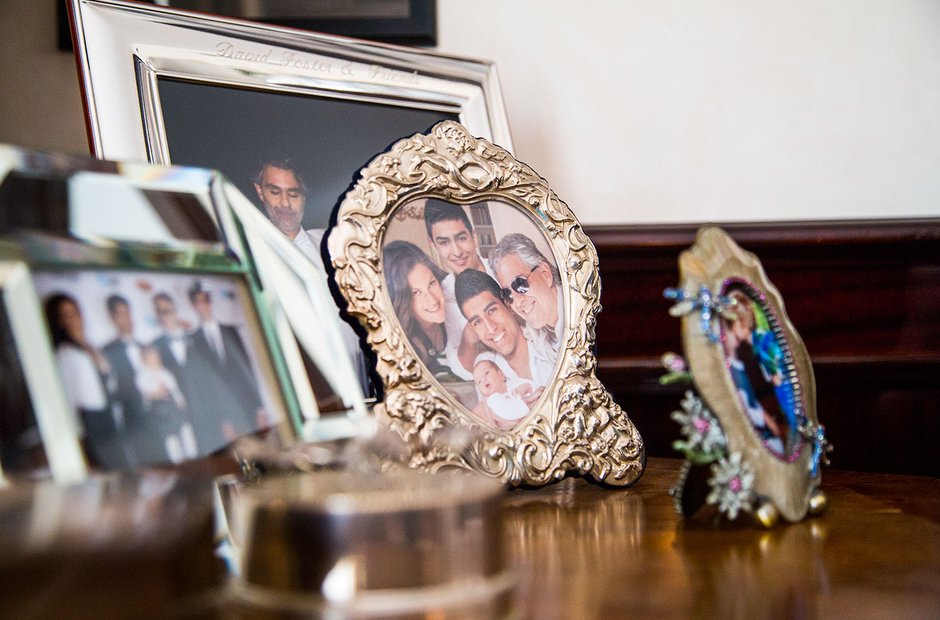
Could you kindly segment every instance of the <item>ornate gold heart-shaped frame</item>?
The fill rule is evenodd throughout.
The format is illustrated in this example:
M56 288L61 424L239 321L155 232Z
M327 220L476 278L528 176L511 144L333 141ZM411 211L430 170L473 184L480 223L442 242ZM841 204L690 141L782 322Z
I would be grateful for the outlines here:
M462 125L446 120L425 133L399 141L369 164L339 206L328 241L336 285L348 303L348 313L360 321L377 356L377 371L384 384L385 398L374 407L379 418L408 444L410 466L431 470L455 466L480 471L514 485L542 485L576 473L606 484L621 486L636 482L646 465L643 442L635 427L595 376L596 360L593 351L600 290L596 251L571 211L533 170L496 145L470 135ZM428 201L462 209L474 223L463 226L482 262L484 251L491 258L506 237L527 237L540 251L533 267L506 279L488 266L476 273L485 281L483 270L502 280L502 299L491 298L487 309L503 317L514 316L523 336L510 323L490 341L483 318L462 302L457 312L470 314L470 331L479 330L482 355L502 356L504 332L530 352L529 365L508 367L516 352L507 353L501 368L508 383L515 378L531 387L528 413L510 420L486 416L482 384L464 383L437 380L461 372L437 372L439 365L427 356L436 348L419 341L403 325L411 325L391 301L391 244L416 248L435 265L426 264L433 289L449 278L456 281L457 299L466 276L455 267L445 276L448 258L423 218ZM537 320L508 310L539 282L538 275L551 273L540 280L556 294L559 310L549 351L552 362L548 379L540 378L533 357L545 342L535 331ZM432 297L431 312L440 313L436 297Z

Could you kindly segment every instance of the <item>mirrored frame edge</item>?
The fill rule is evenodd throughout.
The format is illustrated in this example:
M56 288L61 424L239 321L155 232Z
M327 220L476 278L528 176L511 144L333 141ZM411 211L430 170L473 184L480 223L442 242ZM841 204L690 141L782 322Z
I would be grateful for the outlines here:
M0 299L9 322L28 393L51 476L59 484L74 484L88 477L88 469L78 438L77 419L69 414L70 409L53 355L51 341L42 319L43 315L41 304L33 283L29 267L25 261L0 258ZM70 433L64 429L73 429L77 432ZM0 478L4 477L0 466Z
M478 134L512 151L512 144L496 68L492 62L447 55L438 52L345 38L117 0L70 0L69 11L91 150L96 157L121 160L144 159L163 164L170 163L156 81L161 77L268 91L310 95L457 113L461 121ZM249 61L214 58L211 44L220 34L251 46L255 44L337 60L365 69L362 76L323 76L312 70L292 69ZM426 81L425 85L407 85L408 75Z

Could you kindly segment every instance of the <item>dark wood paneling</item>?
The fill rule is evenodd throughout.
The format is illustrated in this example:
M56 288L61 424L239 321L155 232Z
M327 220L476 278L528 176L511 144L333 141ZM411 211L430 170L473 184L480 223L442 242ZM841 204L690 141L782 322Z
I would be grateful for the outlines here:
M940 424L940 219L924 220L731 224L723 226L742 247L758 255L770 279L782 293L788 315L803 338L814 363L818 392L818 413L836 447L831 459L841 469L940 475L940 460L936 456ZM666 351L681 351L678 321L666 314L670 303L661 296L664 288L678 284L678 254L692 244L697 226L585 227L598 250L603 287L597 337L600 377L636 423L652 456L674 456L669 444L677 437L677 427L669 418L682 396L682 388L664 388L658 384L660 354Z

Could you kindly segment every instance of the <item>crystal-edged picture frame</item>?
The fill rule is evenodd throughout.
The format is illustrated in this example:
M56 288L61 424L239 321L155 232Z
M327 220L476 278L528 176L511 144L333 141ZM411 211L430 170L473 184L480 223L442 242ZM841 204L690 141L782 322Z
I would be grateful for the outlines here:
M4 355L18 363L7 375L13 381L3 394L19 400L4 416L32 417L34 424L12 424L18 437L4 436L4 447L29 444L28 459L12 451L0 458L4 472L46 471L62 482L80 479L89 471L173 465L231 449L245 437L261 436L274 451L295 441L354 435L367 413L350 364L344 360L335 317L310 322L319 305L333 305L325 284L307 261L293 267L266 255L284 249L264 238L270 223L262 222L247 233L238 212L257 213L219 173L204 169L116 163L0 147L0 258L4 266ZM328 395L313 389L303 352L320 365ZM320 404L328 399L342 401L337 414L325 414ZM310 325L295 332L287 307Z

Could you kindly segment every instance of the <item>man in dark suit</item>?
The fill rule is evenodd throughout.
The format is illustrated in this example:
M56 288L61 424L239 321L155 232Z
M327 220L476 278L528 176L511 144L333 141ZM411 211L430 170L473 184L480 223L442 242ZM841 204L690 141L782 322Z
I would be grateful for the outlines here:
M154 340L152 344L159 352L164 366L174 374L179 382L185 376L182 370L187 365L189 348L191 348L191 342L184 326L179 319L175 303L167 293L159 292L153 298L154 310L162 331L161 335ZM186 389L182 390L186 395Z
M134 448L141 465L150 459L141 440L146 433L147 423L142 396L136 386L136 373L141 364L142 344L133 337L133 324L128 300L122 296L115 294L106 298L106 306L111 321L117 332L117 337L105 345L102 350L111 368L111 374L115 381L114 404L119 419L123 419L124 437Z
M158 351L163 365L175 377L179 387L188 405L181 418L181 424L190 424L190 433L193 429L190 412L191 404L199 401L199 392L201 388L196 382L196 378L190 367L192 359L192 338L187 332L187 325L180 320L174 300L165 292L160 292L153 296L154 309L162 334L152 342L152 346ZM185 446L188 456L194 456L191 452L201 453L202 448L193 437L192 442L196 446ZM183 436L185 429L180 433L185 445L188 439Z
M197 283L189 291L189 298L200 320L200 326L191 333L192 348L191 379L198 387L198 394L192 411L199 445L209 450L218 449L239 436L255 431L263 424L264 414L258 388L246 348L235 327L218 323L214 317L210 292Z

